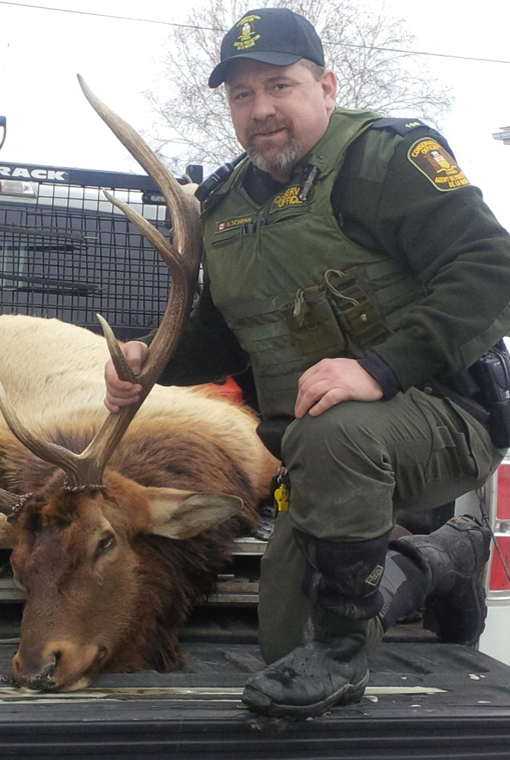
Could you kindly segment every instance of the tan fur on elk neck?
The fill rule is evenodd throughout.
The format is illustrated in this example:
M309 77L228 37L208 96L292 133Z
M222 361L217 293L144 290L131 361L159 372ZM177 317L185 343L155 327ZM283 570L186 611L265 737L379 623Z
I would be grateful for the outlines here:
M81 452L107 415L103 404L104 390L104 365L109 356L104 339L86 330L55 320L36 319L21 315L1 315L0 320L0 351L2 356L9 356L9 362L0 362L0 379L11 402L28 428L75 451ZM214 490L214 477L221 478L228 460L232 460L240 470L249 473L250 484L258 498L266 495L276 464L254 434L257 418L246 408L231 404L208 388L166 388L155 386L132 422L110 464L129 477L132 470L136 481L150 483L158 466L169 472L169 449L176 458L174 486L187 482L186 471L191 468L198 474L206 461L207 477L200 478L205 490ZM0 414L0 470L3 487L21 493L36 490L41 484L41 472L48 473L54 467L40 461L12 437ZM204 451L215 460L215 467L211 467ZM228 483L223 482L220 491L228 493ZM25 469L20 468L20 461L31 462ZM210 488L204 482L209 477Z

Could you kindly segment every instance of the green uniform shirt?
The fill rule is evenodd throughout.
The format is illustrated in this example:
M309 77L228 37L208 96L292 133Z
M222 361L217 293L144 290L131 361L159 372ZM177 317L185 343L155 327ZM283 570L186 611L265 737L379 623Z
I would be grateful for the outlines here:
M373 350L392 371L402 390L423 383L435 376L452 376L469 366L507 331L510 325L510 238L484 203L479 189L464 184L454 189L435 183L433 179L447 177L439 167L434 172L424 158L427 140L449 148L442 137L421 123L410 129L395 128L386 120L363 134L350 148L332 194L333 208L345 235L362 247L381 252L389 257L404 260L426 292L424 298L405 315L399 331ZM214 380L246 369L249 361L213 303L206 276L203 294L194 309L179 348L160 379L163 383L184 385ZM281 186L268 176L256 171L247 175L245 187L259 201L276 193Z

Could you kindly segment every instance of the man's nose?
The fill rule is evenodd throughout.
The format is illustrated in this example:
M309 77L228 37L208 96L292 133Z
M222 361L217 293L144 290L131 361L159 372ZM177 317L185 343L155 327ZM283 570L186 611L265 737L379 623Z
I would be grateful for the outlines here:
M255 93L252 106L252 118L258 121L263 120L276 114L276 110L274 101L268 93L264 91L260 91Z

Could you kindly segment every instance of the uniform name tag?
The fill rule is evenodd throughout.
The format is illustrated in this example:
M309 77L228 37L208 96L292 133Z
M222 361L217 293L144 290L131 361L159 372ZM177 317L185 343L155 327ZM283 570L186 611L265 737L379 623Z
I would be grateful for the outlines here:
M243 225L251 223L253 220L253 216L246 216L244 217L237 217L228 219L217 223L216 229L216 233L220 233Z

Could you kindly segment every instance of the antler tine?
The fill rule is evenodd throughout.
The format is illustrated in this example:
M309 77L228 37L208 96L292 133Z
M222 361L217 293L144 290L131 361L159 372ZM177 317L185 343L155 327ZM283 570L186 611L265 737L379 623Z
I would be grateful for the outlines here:
M200 231L196 224L196 201L182 192L177 181L132 127L102 102L90 89L82 77L77 74L80 85L85 96L93 108L137 161L154 180L164 196L172 218L173 226L173 235L176 247L182 253L186 263L186 267L192 272L199 266L200 246Z
M139 403L123 408L117 415L111 415L85 451L80 455L79 476L81 482L100 483L105 466L134 416L153 386L177 346L192 303L198 274L201 238L198 217L198 206L194 198L183 193L179 184L134 130L95 96L82 79L78 77L85 95L93 107L120 140L154 180L165 197L171 215L173 227L173 244L169 243L156 228L127 205L105 192L106 197L125 213L157 251L169 268L172 278L170 293L163 319L149 349L149 354L142 371L134 380L142 386ZM133 380L133 376L125 373L126 366L119 356L118 345L111 329L101 320L111 355L115 365L120 369L126 379Z
M134 380L142 385L139 403L123 408L117 415L110 414L85 451L78 455L58 445L40 440L23 425L8 402L4 389L0 383L0 408L12 433L38 457L63 469L71 485L99 485L107 463L133 418L176 348L192 303L197 278L200 255L200 232L197 203L193 198L183 193L178 183L135 131L102 103L89 89L82 78L78 77L83 91L90 103L116 135L154 180L164 195L173 221L174 245L170 244L151 224L125 204L105 193L110 201L122 210L156 249L169 268L172 278L172 284L166 310L159 328L149 349L149 355L141 374L136 377L126 372L126 363L119 358L120 351L114 335L105 321L101 320L113 360L125 379Z
M101 325L113 363L115 367L119 379L133 383L137 383L137 378L127 363L125 356L122 352L113 332L107 321L99 314L95 314Z

